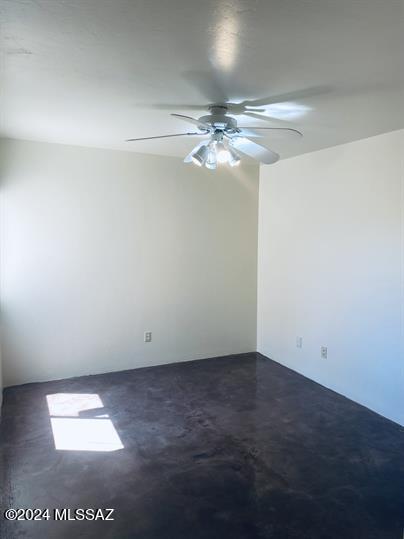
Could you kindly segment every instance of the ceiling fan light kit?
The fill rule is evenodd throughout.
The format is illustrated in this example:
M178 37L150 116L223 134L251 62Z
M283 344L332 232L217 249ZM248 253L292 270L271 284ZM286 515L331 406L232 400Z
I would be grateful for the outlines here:
M185 136L207 136L208 138L198 144L184 159L184 163L193 163L199 166L204 166L211 170L215 170L219 164L228 164L232 167L236 166L241 162L241 153L264 164L272 164L279 160L279 154L250 139L263 136L258 132L281 133L288 136L303 136L299 131L289 128L265 127L239 127L235 118L227 115L228 108L226 104L208 106L209 114L197 119L179 114L172 114L172 116L183 120L196 126L198 131L177 134L130 139L126 142L133 142L152 139ZM234 113L247 114L240 103L239 107L240 111Z
M205 163L204 163L207 169L214 170L217 168L217 157L214 146L209 148L209 149L207 158Z
M192 155L192 162L198 166L202 166L206 161L208 153L208 149L207 146L203 145L202 146L198 147L197 145L196 150Z

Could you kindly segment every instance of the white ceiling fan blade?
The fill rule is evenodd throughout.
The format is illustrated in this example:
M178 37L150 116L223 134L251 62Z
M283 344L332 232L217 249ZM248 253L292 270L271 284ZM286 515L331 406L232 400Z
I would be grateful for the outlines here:
M271 150L263 146L258 144L251 140L245 137L235 137L231 139L231 145L238 150L247 155L265 164L270 164L274 163L279 160L279 155Z
M295 91L285 93L251 100L245 100L238 105L246 109L260 107L267 107L268 105L289 102L294 102L309 98L330 92L330 86L314 86Z
M172 112L171 116L178 118L193 124L197 126L201 129L210 130L211 126L208 124L197 119L184 115L173 113Z
M184 163L188 163L192 162L192 156L195 152L199 150L199 148L205 145L209 144L209 140L206 140L201 142L191 150L191 152L187 155L183 161Z
M272 135L276 135L286 137L300 138L304 135L300 131L290 128L269 127L253 126L246 126L248 127L239 126L240 131L242 136L251 136L248 133L258 131L262 131L263 133L256 134L252 136L263 136L267 132Z
M277 118L262 114L258 114L250 110L246 110L246 111L240 113L241 115L265 121L274 121L288 123L290 123L285 120L280 120Z
M229 103L231 102L225 104L228 108L228 111L232 114L243 114L248 111L251 110L251 112L264 113L266 112L266 109L262 108L246 108L241 102L240 104L234 103Z
M160 103L158 104L154 104L146 106L143 105L142 108L147 108L149 107L153 109L162 110L182 110L189 111L193 110L198 111L208 111L208 105L185 104L181 104L171 103L172 104L164 103Z
M187 132L185 133L181 133L165 135L157 136L145 137L128 139L127 138L125 142L130 142L146 140L158 139L175 137L188 136L197 136L204 135L207 133L193 132Z
M231 137L237 137L237 136L241 137L245 137L250 138L248 137L257 138L262 138L264 135L263 131L259 133L255 131L255 127L242 128L240 127L234 135L231 135Z

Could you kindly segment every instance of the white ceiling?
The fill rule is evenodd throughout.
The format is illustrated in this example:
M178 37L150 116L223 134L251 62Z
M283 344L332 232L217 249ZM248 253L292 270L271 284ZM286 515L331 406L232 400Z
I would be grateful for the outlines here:
M403 127L403 84L404 62L403 2L398 0L49 0L1 0L3 65L1 94L3 110L0 135L4 136L80 145L122 149L140 152L184 156L197 141L189 138L125 144L126 138L183 132L193 127L169 116L170 111L200 116L204 111L187 110L184 105L202 105L221 100L224 94L232 102L280 95L281 105L268 107L268 113L279 118L268 122L238 116L239 125L292 126L304 132L304 139L285 142L265 137L266 144L287 157Z

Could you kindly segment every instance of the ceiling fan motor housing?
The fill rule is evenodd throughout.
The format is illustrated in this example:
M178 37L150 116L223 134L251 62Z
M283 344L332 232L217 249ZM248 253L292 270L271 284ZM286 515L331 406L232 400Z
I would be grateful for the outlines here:
M210 125L215 129L223 131L234 132L237 128L237 121L233 117L227 116L227 107L224 105L213 105L209 107L210 114L199 118L199 121L206 123Z

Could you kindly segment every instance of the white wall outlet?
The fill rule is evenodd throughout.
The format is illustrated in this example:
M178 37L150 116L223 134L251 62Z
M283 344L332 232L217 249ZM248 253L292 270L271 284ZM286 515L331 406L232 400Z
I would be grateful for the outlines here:
M144 342L151 342L152 340L152 332L144 332Z
M321 358L323 359L327 359L327 356L328 352L327 347L323 346L321 348Z
M298 348L302 348L302 344L303 340L302 337L296 337L296 347Z

